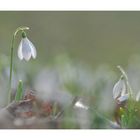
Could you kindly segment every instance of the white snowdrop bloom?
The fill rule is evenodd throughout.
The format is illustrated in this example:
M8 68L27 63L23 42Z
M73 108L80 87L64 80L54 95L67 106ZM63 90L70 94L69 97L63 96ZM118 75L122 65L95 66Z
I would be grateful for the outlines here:
M26 37L22 38L22 39L19 45L18 50L18 56L20 60L25 59L27 61L29 61L31 57L31 56L35 59L37 55L36 49L30 40Z
M122 76L121 76L120 80L114 85L113 92L113 98L116 99L121 96L125 95L126 93L126 85L124 80Z
M139 91L136 96L136 101L138 102L140 99L140 91Z
M120 103L125 101L128 100L129 96L130 95L126 94L121 96L117 99Z

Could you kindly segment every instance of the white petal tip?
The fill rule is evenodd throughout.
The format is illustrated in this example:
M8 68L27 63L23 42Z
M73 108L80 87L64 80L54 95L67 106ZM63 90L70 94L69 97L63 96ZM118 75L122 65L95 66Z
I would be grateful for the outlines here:
M136 98L137 103L140 99L140 91L139 91L136 97Z
M23 58L28 62L30 59L31 58Z
M127 98L129 97L127 93L126 95L124 95L120 97L117 99L119 102L123 102L129 99Z

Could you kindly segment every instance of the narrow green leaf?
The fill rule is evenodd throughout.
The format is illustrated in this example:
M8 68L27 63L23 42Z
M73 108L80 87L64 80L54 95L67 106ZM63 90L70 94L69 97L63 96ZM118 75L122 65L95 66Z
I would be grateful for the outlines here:
M20 101L22 99L23 95L23 84L21 80L19 80L18 86L15 98L16 101Z

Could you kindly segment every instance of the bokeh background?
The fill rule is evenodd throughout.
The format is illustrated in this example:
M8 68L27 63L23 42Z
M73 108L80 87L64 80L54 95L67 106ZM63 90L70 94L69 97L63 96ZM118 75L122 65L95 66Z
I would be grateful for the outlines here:
M101 64L106 63L114 67L116 65L120 64L126 66L131 55L135 54L139 54L140 48L140 16L140 12L98 12L94 11L86 12L74 12L59 11L29 12L28 11L24 12L15 11L3 12L1 10L0 15L1 22L0 23L0 43L1 41L0 53L9 55L9 46L11 42L11 36L13 32L18 27L24 25L29 26L31 30L29 31L28 35L37 48L38 50L38 57L37 62L45 64L58 54L65 52L75 59L87 63L92 66L96 66Z
M120 77L120 74L116 67L117 65L121 65L125 70L128 75L131 84L135 94L139 93L140 73L140 12L106 12L93 11L87 12L77 11L28 11L24 12L20 11L1 11L0 14L0 87L0 107L4 107L6 104L7 95L6 91L8 82L9 72L10 48L13 32L20 26L27 26L31 28L27 33L28 38L33 42L37 50L37 59L27 62L19 60L17 56L17 48L21 38L19 33L16 39L14 54L14 64L12 88L13 88L13 96L16 91L19 78L22 79L24 84L24 92L28 89L35 90L41 98L48 100L55 101L68 108L62 122L61 128L110 128L103 118L98 115L92 110L92 107L96 108L101 114L105 114L109 120L113 121L113 117L115 105L115 102L112 96L112 90L114 85ZM74 111L69 106L75 96L81 101L91 108L89 111Z

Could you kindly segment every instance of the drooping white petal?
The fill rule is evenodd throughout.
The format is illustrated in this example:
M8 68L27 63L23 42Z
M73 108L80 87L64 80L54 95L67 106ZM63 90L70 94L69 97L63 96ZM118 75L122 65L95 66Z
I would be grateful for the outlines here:
M140 91L139 91L136 96L136 101L138 102L140 99Z
M22 41L22 54L25 60L28 61L31 57L31 50L29 42L27 38L23 38Z
M117 99L120 103L121 102L128 100L129 96L130 95L126 94L122 96L121 96Z
M127 88L125 83L123 79L123 85L122 89L121 96L125 95L127 92Z
M114 85L113 92L113 98L115 99L122 95L125 95L126 91L126 86L124 80L125 79L120 78L120 80Z
M30 40L28 40L30 44L31 52L33 58L35 59L37 55L37 52L35 47Z
M21 41L18 48L18 56L21 61L23 59L22 48L22 39Z
M117 122L109 121L109 123L111 127L111 128L116 129L121 128L119 124Z

